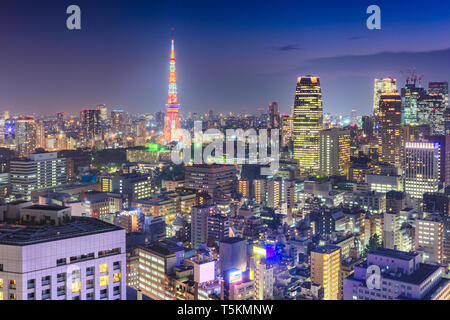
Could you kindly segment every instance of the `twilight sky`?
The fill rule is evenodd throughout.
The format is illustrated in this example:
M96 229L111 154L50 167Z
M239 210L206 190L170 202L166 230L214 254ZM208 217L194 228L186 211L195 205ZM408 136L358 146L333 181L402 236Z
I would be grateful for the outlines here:
M450 80L450 2L445 0L347 1L259 0L151 0L1 0L0 5L0 110L9 109L14 114L38 113L53 114L59 111L75 112L104 102L109 109L123 108L130 112L155 112L164 108L167 98L170 28L175 27L178 92L182 112L239 111L255 112L258 107L266 107L270 101L278 101L282 112L287 112L293 101L297 76L311 74L321 76L325 112L348 114L353 107L359 114L370 113L374 77L394 76L402 86L405 80L400 71L415 68L425 75L424 82ZM72 4L80 5L82 13L82 31L69 31L66 27L66 8ZM374 3L381 7L382 30L367 30L366 25L366 8Z

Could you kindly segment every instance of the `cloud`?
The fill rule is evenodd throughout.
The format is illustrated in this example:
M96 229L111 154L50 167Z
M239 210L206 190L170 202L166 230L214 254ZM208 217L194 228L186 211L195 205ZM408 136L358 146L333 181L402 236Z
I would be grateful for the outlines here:
M353 37L348 37L347 40L354 41L355 40L359 40L363 38L360 36L351 36Z
M300 50L302 49L297 46L298 45L292 44L287 44L289 45L280 46L282 47L277 47L276 50L285 52L286 51L293 51Z
M306 66L309 70L314 70L314 73L319 74L337 77L344 74L356 74L370 76L384 76L389 75L402 77L401 72L409 69L416 68L419 74L424 74L427 79L434 79L438 81L450 80L450 48L440 50L417 52L411 52L407 51L399 52L382 52L374 54L362 55L350 55L329 57L317 58L307 61L299 70L305 69Z

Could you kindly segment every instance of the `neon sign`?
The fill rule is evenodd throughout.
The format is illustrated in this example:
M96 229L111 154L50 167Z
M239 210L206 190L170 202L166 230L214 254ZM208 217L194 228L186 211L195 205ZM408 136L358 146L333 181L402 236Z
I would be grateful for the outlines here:
M229 283L234 283L242 281L242 271L238 269L234 269L229 272Z

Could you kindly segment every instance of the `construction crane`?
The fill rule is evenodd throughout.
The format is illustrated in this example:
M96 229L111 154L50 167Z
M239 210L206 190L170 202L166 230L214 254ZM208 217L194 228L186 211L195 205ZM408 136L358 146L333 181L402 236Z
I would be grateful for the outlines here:
M417 74L416 68L411 69L407 69L407 72L400 71L400 73L404 76L406 80L406 84L412 84L416 85L416 84L420 86L421 85L424 74Z

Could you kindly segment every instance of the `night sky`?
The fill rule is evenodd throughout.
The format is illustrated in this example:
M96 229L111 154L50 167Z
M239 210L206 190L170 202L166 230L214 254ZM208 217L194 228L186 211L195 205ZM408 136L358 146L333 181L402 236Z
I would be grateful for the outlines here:
M59 111L74 112L103 103L110 109L123 108L132 113L148 113L163 110L167 99L168 73L171 27L175 27L175 39L179 100L182 112L237 111L256 112L257 108L266 107L270 101L278 101L282 112L287 112L293 101L297 76L311 74L321 76L325 112L348 114L352 108L359 114L369 113L371 108L374 77L394 76L402 86L405 80L400 71L415 67L419 73L425 74L424 82L450 80L450 1L413 1L320 1L188 0L179 1L105 0L0 0L0 110L9 109L13 114L26 113L54 114ZM66 7L72 4L80 5L82 13L82 31L69 31L66 27ZM381 7L382 30L368 30L366 26L366 8L374 3Z

